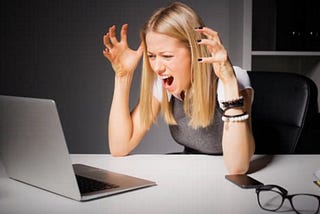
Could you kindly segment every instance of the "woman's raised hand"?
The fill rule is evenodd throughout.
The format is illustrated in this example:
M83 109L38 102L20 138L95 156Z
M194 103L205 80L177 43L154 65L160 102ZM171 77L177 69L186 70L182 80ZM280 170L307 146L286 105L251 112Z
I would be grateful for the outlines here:
M206 36L206 39L202 39L198 41L199 46L200 45L206 45L206 46L208 50L211 55L210 57L204 57L200 59L198 59L200 63L212 63L215 72L218 78L225 82L235 77L234 74L233 68L229 60L227 52L223 45L219 36L217 32L207 27L201 27L195 29L196 32L201 33Z
M122 77L133 73L137 66L143 53L143 47L142 42L137 50L133 50L128 47L127 34L128 24L124 24L121 29L120 38L120 42L116 37L116 26L114 25L110 27L108 33L105 34L103 38L104 44L106 48L103 52L104 56L110 61L115 72L116 76Z

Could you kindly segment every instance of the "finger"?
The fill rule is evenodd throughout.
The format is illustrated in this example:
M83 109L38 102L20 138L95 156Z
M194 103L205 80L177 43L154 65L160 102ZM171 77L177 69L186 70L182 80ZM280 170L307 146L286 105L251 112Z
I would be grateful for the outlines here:
M142 56L142 55L144 51L144 46L143 42L141 42L137 50L138 55L141 56Z
M214 40L204 39L203 39L198 42L199 45L206 45L206 46L208 50L211 54L212 55L214 55L218 53L225 53L226 55L226 51L223 45L220 43Z
M212 48L216 50L222 49L223 47L220 43L215 40L205 39L200 39L202 40L198 40L198 44L201 45L205 45L210 48Z
M212 57L203 57L198 59L198 62L201 63L210 63L225 62L229 59L228 58L225 52L221 51L223 52L220 52L211 56Z
M109 30L109 34L110 40L112 44L113 45L117 43L118 43L118 41L116 37L116 31L115 33L116 29L116 26L114 25L110 27Z
M128 24L124 24L122 27L121 32L121 41L122 41L126 43L127 43L127 34Z
M108 32L105 36L104 34L103 41L106 48L111 49L112 48L112 44L110 42L110 37Z
M225 61L221 58L221 59L214 57L202 57L204 58L199 58L198 61L200 63L206 63L210 64L208 63L214 63L212 64L221 62Z
M110 53L108 48L107 47L104 51L103 49L103 54L110 62L112 58L110 57L112 57Z
M203 27L201 28L196 28L195 31L203 34L209 39L211 39L215 40L220 43L221 43L221 40L218 34L219 33L207 27Z

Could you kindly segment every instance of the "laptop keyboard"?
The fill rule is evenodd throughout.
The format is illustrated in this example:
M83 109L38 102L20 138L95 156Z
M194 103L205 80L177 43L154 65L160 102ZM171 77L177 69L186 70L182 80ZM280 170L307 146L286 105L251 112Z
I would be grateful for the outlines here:
M82 194L99 191L109 189L116 188L120 186L116 186L118 185L103 182L92 179L78 175L76 175L76 177L81 194Z

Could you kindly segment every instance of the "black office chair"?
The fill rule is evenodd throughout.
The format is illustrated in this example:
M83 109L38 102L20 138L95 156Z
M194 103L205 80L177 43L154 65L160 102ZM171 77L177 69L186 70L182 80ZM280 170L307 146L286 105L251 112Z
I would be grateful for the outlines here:
M314 120L319 118L317 100L317 88L314 82L310 79L302 75L291 73L256 71L250 71L248 72L254 92L254 100L252 108L252 124L253 134L255 138L256 146L256 154L282 154L305 153L320 153L320 148L319 137L314 136L315 133L320 133L319 130L314 131Z

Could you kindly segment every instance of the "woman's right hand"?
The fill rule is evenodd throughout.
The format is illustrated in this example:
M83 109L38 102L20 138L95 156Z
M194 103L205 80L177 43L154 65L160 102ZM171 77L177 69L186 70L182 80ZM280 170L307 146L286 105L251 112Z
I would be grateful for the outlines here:
M116 76L121 77L126 76L133 73L137 66L143 53L143 47L142 42L137 50L133 50L128 47L127 34L128 24L122 25L120 41L117 40L116 35L116 29L115 25L110 27L108 33L105 34L103 38L104 44L106 48L103 52L104 56L110 61L115 72Z

